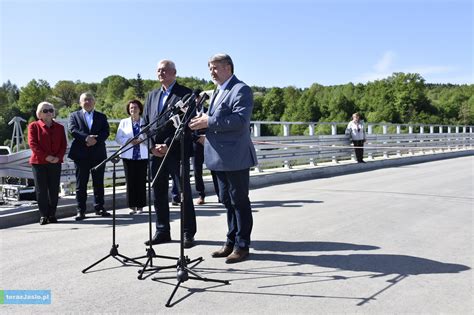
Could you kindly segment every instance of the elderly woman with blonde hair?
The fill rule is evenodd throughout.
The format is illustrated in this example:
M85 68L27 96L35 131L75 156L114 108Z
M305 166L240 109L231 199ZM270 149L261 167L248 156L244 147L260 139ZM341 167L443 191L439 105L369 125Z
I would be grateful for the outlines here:
M58 200L59 189L61 170L61 164L66 151L67 143L64 126L54 121L55 111L53 104L46 102L42 102L37 105L36 115L38 120L30 123L28 126L28 143L32 153L29 162L32 166L35 184L36 196L41 217L39 223L42 225L49 223L57 223L56 211Z

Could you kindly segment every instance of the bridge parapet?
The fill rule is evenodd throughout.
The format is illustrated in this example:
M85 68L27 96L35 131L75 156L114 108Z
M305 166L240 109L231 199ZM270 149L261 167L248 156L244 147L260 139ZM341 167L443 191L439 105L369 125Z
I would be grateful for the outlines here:
M297 165L305 165L314 166L319 163L331 161L336 164L343 160L355 160L353 147L350 143L350 139L341 132L347 124L346 122L278 122L252 121L252 138L255 144L259 163L256 168L259 172L269 168L282 167L290 168ZM473 150L474 126L449 126L414 124L369 123L365 125L367 136L367 142L364 148L365 156L370 160L377 158L387 159L397 157L409 156L417 154L432 154L440 152L462 150ZM0 156L0 177L34 178L28 160L31 154L30 149L11 154ZM74 163L66 158L65 162L62 167L61 186L66 194L74 191L72 186L75 181L75 170ZM281 125L283 136L261 136L262 125ZM292 125L307 125L308 135L291 135L291 129ZM124 183L123 165L120 161L117 165L117 182ZM109 155L116 151L119 147L115 141L107 141L107 151ZM112 182L112 164L106 166L106 184ZM327 126L327 134L316 133L318 126ZM67 120L57 120L64 125L67 131ZM111 119L110 124L118 124L119 119Z

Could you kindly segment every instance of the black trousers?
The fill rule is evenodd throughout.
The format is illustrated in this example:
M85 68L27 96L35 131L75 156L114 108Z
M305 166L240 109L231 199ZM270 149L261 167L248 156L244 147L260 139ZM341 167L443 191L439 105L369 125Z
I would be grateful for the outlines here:
M39 211L42 217L48 217L55 216L58 202L59 187L61 171L61 163L55 163L53 164L50 163L46 164L32 164L32 168L35 184L36 198L38 203Z
M146 205L146 194L147 172L147 168L148 160L146 159L137 160L127 159L123 159L123 162L126 180L127 194L126 192L128 207L131 208L135 207L140 208L144 208Z
M199 194L200 197L205 198L206 194L205 193L205 185L203 179L203 174L204 152L204 146L199 143L193 143L194 155L193 160L192 158L193 164L194 174L196 190ZM219 195L219 188L217 178L214 172L211 171L215 192L218 197Z
M96 170L92 171L94 167L102 162L102 160L77 160L74 161L76 169L75 176L76 174L76 198L78 211L82 213L86 213L87 190L87 186L89 179L89 175L92 175L93 188L94 196L94 208L96 211L104 209L104 179L105 165Z
M180 160L173 156L167 158L161 171L153 188L154 198L154 204L156 215L156 232L159 234L170 234L170 212L168 199L169 183L169 178L170 174L180 174ZM189 197L184 200L182 200L184 208L184 233L190 238L194 237L196 230L196 217L192 197L190 178L190 167L189 158L185 158L183 163L184 169L184 182L181 183L184 188L184 194ZM152 159L152 173L153 179L156 174L163 160L164 159L153 156Z
M253 226L253 220L251 206L249 198L249 169L243 169L245 170L233 171L215 171L218 180L220 193L219 197L227 210L227 220L228 228L226 245L248 249L251 240L250 237Z
M357 161L360 162L364 161L363 160L363 153L364 151L362 147L364 146L364 140L352 140L353 145L356 147L361 147L359 148L354 148L355 153Z

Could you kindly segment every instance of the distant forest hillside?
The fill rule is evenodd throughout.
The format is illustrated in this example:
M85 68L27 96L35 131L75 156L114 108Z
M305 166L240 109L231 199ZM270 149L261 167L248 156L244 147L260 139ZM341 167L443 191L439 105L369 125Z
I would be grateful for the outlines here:
M282 87L274 87L270 88L253 86L254 96L254 107L252 120L265 121L342 122L350 120L351 113L358 112L366 122L412 123L439 124L451 124L474 125L474 85L429 84L417 73L393 73L390 77L365 84L356 84L350 83L342 85L325 86L314 83L310 88ZM138 73L137 78L127 79L118 75L112 75L105 78L99 83L88 83L77 81L59 81L52 88L46 80L31 80L26 86L19 88L9 81L3 84L0 88L0 144L9 144L13 128L7 124L15 116L20 116L29 121L34 121L37 104L45 100L54 104L58 110L57 117L66 118L69 113L79 108L78 98L81 93L89 91L95 94L97 101L96 108L107 114L109 118L122 118L126 117L125 104L129 99L139 99L144 101L148 92L160 86L157 80L143 80ZM178 78L178 82L193 89L209 90L214 88L213 82L191 77ZM278 134L281 130L268 127L267 134ZM305 133L305 127L301 126L300 130L292 129L292 133Z

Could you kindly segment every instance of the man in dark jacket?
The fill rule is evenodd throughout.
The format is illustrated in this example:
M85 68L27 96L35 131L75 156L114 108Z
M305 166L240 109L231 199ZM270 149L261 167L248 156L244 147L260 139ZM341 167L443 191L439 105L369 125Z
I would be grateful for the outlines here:
M170 109L186 95L192 93L191 89L176 83L176 66L171 60L163 60L158 63L157 76L162 86L149 94L146 101L143 116L146 124L152 123L158 120L150 130L151 138L151 146L150 151L152 155L151 161L152 165L152 175L155 176L163 161L166 153L169 149L175 133L176 128L169 122L174 113ZM179 141L175 141L167 157L153 188L154 196L154 204L156 215L156 232L151 241L153 245L171 241L169 217L170 213L168 200L169 186L169 177L180 173L180 166L181 154ZM189 172L190 167L189 160L192 150L191 135L189 131L185 135L185 148L183 165L184 171L183 193L188 197L184 201L184 248L191 248L194 244L194 236L196 232L196 222L195 211L192 199ZM149 246L149 241L145 242Z
M85 219L87 195L87 184L89 180L89 174L92 174L93 187L94 193L94 206L96 215L106 217L111 215L104 208L104 177L105 165L91 172L92 169L107 158L106 147L105 142L109 135L109 126L106 115L94 110L95 104L95 97L90 93L83 93L80 97L80 105L82 109L72 113L70 116L68 125L69 131L74 138L69 152L68 157L74 161L76 169L76 190L77 212L76 221Z

